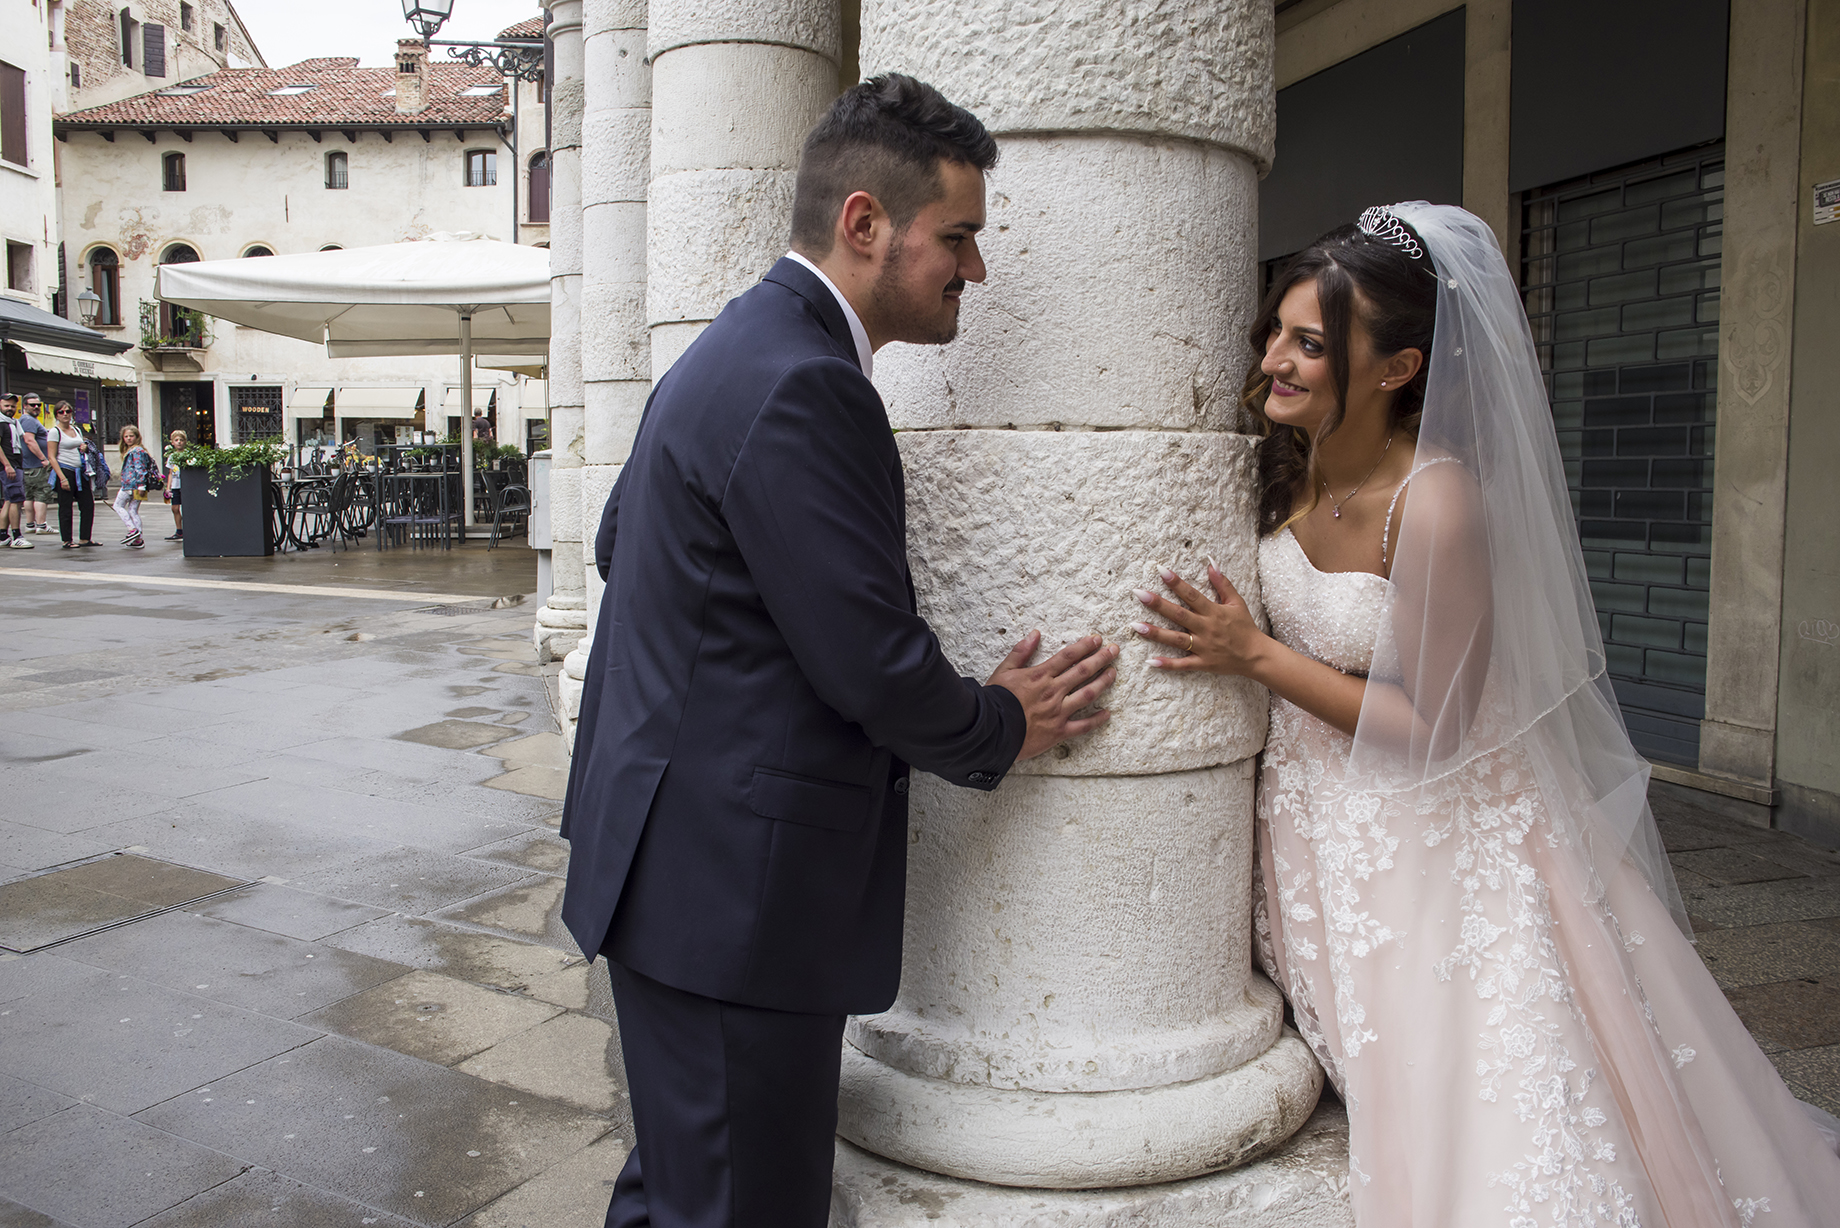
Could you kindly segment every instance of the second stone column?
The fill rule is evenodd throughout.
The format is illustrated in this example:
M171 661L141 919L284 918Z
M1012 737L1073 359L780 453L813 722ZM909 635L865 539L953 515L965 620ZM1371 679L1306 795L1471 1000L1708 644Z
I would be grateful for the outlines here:
M1001 142L983 245L990 281L967 291L959 341L944 347L888 347L876 369L907 467L911 561L924 613L962 672L988 671L1029 627L1041 627L1050 646L1096 631L1125 644L1107 730L1019 767L994 794L970 793L921 776L913 784L907 936L901 995L888 1013L849 1025L839 1132L857 1147L916 1169L998 1186L1086 1191L1176 1181L1236 1166L1280 1146L1307 1120L1322 1074L1300 1039L1283 1029L1280 994L1250 967L1253 763L1265 735L1265 693L1242 680L1156 672L1128 624L1145 616L1130 590L1157 587L1161 565L1196 579L1211 555L1258 610L1253 441L1232 431L1255 280L1257 175L1272 155L1272 10L1268 0L1145 4L1103 0L1016 7L966 0L917 5L864 3L862 71L907 71L977 113ZM847 1150L840 1158L838 1223L882 1222L864 1210L898 1178Z

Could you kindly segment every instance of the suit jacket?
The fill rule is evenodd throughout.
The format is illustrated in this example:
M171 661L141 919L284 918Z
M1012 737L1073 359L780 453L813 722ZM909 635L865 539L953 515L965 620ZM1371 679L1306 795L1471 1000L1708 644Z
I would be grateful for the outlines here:
M898 986L904 906L908 765L973 788L994 789L1013 763L1026 733L1022 706L1011 692L958 676L916 608L905 556L905 498L901 461L881 399L860 368L843 310L823 282L796 261L781 259L762 282L731 302L657 384L603 515L595 555L605 585L582 698L562 829L572 846L562 916L584 953L600 953L664 984L729 1002L811 1013L874 1013L890 1006Z

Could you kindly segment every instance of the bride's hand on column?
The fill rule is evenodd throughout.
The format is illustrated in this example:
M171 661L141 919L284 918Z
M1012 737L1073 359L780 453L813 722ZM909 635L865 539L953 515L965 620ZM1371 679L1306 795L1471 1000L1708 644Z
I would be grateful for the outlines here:
M1153 613L1175 624L1175 630L1142 622L1132 624L1138 636L1175 650L1169 655L1150 658L1153 667L1175 670L1197 670L1210 673L1252 676L1259 656L1269 640L1234 587L1213 564L1208 565L1208 578L1218 600L1210 600L1172 571L1164 569L1160 576L1176 601L1144 590L1134 590L1134 595Z

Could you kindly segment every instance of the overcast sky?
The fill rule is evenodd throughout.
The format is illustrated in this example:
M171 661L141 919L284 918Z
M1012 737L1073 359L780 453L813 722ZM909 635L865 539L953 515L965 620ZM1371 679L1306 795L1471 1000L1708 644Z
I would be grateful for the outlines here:
M235 7L269 66L281 68L310 57L355 56L366 66L389 65L398 38L417 36L415 31L403 20L400 0L234 0ZM440 39L489 40L506 27L542 11L536 0L453 0L452 16L436 37ZM446 54L437 47L436 56Z

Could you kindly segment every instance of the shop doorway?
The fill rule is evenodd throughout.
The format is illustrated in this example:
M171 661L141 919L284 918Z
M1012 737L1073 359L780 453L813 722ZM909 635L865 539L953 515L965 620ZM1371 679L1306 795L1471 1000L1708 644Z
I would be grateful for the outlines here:
M1652 759L1695 766L1705 694L1724 165L1723 144L1712 145L1529 192L1523 200L1523 284L1527 310L1546 380L1612 680L1634 745Z
M162 382L158 384L160 405L161 436L162 442L175 430L184 431L189 442L216 446L215 426L214 385L208 382Z

